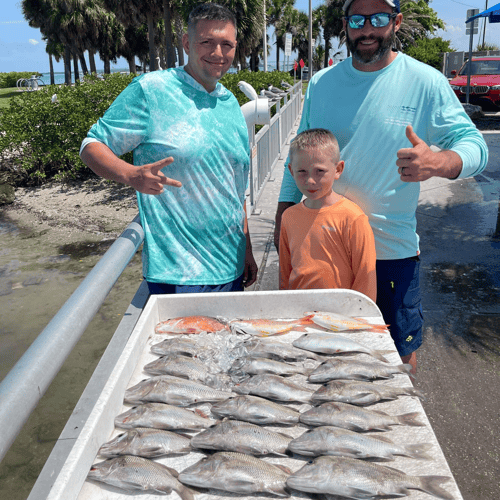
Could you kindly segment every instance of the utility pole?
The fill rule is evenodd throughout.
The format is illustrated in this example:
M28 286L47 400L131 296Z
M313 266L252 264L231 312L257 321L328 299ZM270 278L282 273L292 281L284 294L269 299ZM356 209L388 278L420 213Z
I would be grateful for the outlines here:
M313 67L313 60L312 31L312 0L309 0L309 57L309 63L308 80L310 81L312 75Z
M486 25L487 19L488 18L484 17L483 24L483 39L482 44L484 48L485 42L485 37ZM488 0L486 0L486 4L485 9L486 11L488 8Z
M268 69L267 64L267 21L266 8L266 4L265 0L264 0L263 4L264 14L264 23L263 44L263 52L264 68L264 72L267 72Z

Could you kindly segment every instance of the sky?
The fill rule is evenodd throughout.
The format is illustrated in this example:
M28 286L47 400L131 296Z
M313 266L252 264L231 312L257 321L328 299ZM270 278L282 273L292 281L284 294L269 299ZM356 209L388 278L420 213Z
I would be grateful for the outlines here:
M3 3L0 15L0 72L23 71L49 73L49 58L45 51L45 43L39 30L30 27L23 17L20 3L8 1ZM498 0L432 0L429 4L446 24L445 30L439 30L436 34L446 40L451 41L451 46L458 51L469 51L469 36L465 34L465 22L468 9L479 9L481 13L486 8L497 4ZM492 24L486 22L485 42L500 45L500 23ZM309 0L296 0L294 8L309 13ZM268 58L268 64L272 65L276 58L272 29L267 30L271 38L272 50ZM479 35L474 35L473 42L474 47L483 40L483 27L484 19L479 21ZM117 65L112 65L112 69L127 69L128 65L124 59L119 59ZM54 65L56 73L65 70L62 61ZM313 9L321 4L323 0L310 0ZM103 63L97 58L96 63L98 69L103 69ZM338 50L335 38L333 44L333 53ZM283 52L279 58L283 62ZM342 50L345 58L345 49ZM294 58L292 53L290 61Z

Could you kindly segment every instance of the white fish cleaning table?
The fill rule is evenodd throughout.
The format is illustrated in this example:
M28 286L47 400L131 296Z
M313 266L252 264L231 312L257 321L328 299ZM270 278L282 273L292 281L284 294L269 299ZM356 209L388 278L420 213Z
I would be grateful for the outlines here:
M28 500L124 500L137 496L144 500L166 498L155 494L124 492L111 486L85 480L92 464L105 459L96 455L100 446L122 431L114 428L114 418L131 407L123 403L124 391L149 376L143 372L143 366L159 357L150 352L150 346L167 337L154 334L154 328L158 322L175 317L195 315L218 316L230 319L245 318L295 319L303 316L306 311L328 311L365 319L374 324L384 324L378 307L364 295L350 290L307 290L292 291L252 292L151 296L132 331L127 333L118 352L113 340L102 358L107 363L113 362L108 369L109 377L102 381L102 371L97 368L31 493ZM450 480L441 486L457 500L463 500L421 403L417 397L401 396L396 400L378 403L367 408L384 411L393 416L416 411L425 427L394 426L390 431L378 434L403 444L429 443L433 447L428 451L433 460L419 460L398 456L395 461L380 463L400 470L410 475L438 475L449 476ZM401 359L388 332L339 333L374 349L393 351L385 356L391 364L401 364ZM180 472L205 456L197 451L187 455L161 458L155 460ZM294 473L306 463L296 458L264 457L266 461L287 466ZM220 493L213 490L195 495L198 500L212 500L229 497L246 498L262 498L262 496L248 497L230 493ZM392 379L372 382L396 386L413 386L408 375L398 374ZM304 426L268 428L296 437L306 430ZM409 500L427 500L434 497L416 490L410 490ZM304 332L291 332L275 339L281 342L292 342ZM292 491L292 498L309 498L308 494ZM86 408L85 418L79 418L79 408ZM359 359L368 360L369 356L361 354ZM179 499L174 491L169 497ZM295 407L304 409L302 404Z

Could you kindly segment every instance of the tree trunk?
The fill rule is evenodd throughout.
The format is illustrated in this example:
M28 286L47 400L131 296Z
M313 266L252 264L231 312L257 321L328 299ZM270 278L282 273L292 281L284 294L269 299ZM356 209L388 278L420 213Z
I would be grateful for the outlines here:
M129 67L129 71L132 75L133 74L137 73L135 61L135 57L136 56L132 55L127 58L127 59Z
M148 33L149 49L149 65L150 71L156 71L156 53L154 39L154 35L155 31L154 22L153 16L149 10L147 16Z
M64 61L65 83L67 86L71 85L71 54L69 46L66 45L64 49L64 55L63 57Z
M182 19L177 10L174 10L175 25L177 45L178 63L179 66L184 66L184 51L182 42L183 32L183 23Z
M79 81L80 77L79 76L78 57L76 54L73 54L73 60L74 72L75 82L78 81Z
M104 58L104 73L107 74L111 74L110 64L110 60L109 56L106 55Z
M90 70L91 73L97 73L95 61L95 52L91 50L88 51L89 56L89 60Z
M80 63L81 68L84 75L86 75L89 73L85 58L83 52L79 52L78 56Z
M49 54L49 59L50 77L50 85L54 85L55 84L55 80L53 64L53 59L51 54Z
M169 68L175 67L176 58L175 51L173 43L172 22L171 8L169 0L163 0L163 13L165 29L165 41L166 63L166 67Z

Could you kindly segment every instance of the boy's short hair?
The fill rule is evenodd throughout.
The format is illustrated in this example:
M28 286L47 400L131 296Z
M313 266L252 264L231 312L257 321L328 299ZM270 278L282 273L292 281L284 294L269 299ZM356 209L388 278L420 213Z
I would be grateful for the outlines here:
M315 128L306 130L297 135L291 143L289 153L290 161L297 152L305 150L312 150L332 148L334 152L334 156L333 160L336 164L340 159L340 153L337 139L331 131L321 128Z
M202 20L213 21L223 21L230 22L234 27L237 32L237 21L235 15L230 10L225 7L215 3L203 3L192 10L189 15L187 24L188 26L188 31L189 35L192 35L198 22Z

